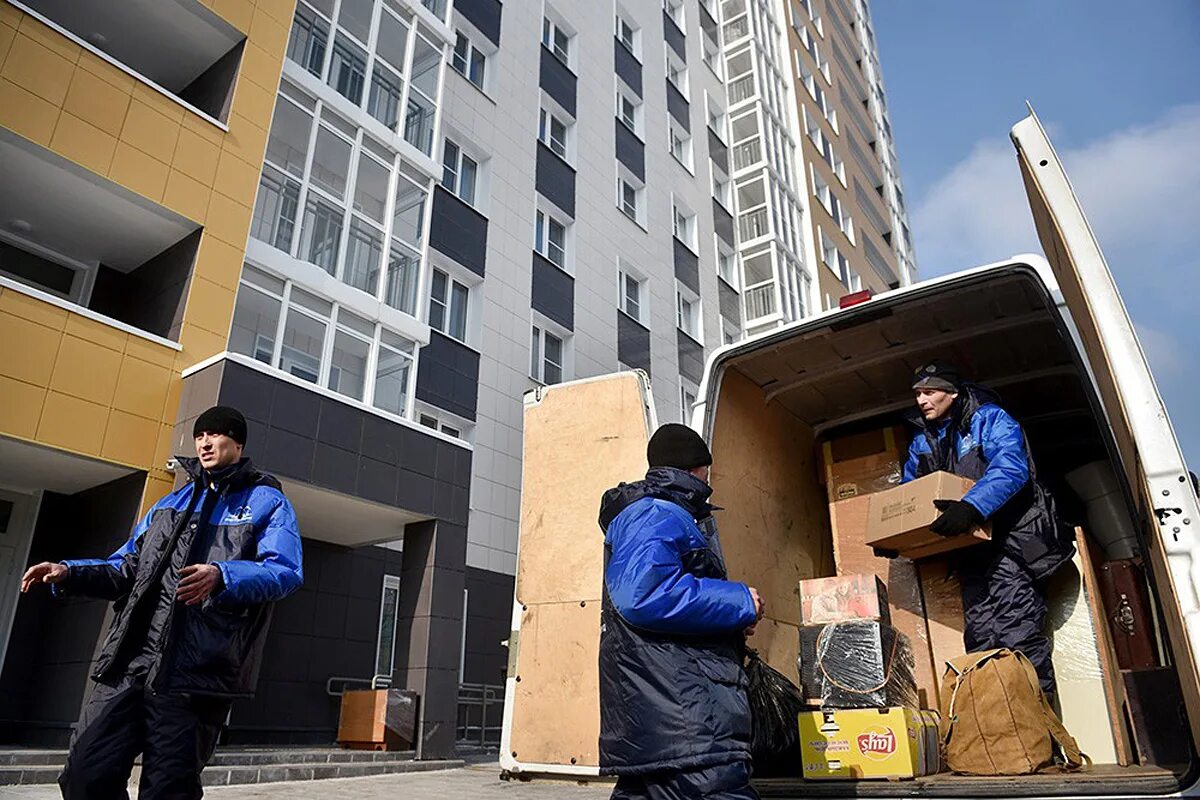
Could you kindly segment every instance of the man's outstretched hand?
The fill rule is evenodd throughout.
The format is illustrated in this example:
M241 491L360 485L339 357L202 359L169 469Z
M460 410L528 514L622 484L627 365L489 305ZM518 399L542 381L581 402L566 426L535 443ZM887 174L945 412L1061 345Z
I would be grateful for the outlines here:
M744 635L748 637L753 635L756 629L757 621L762 619L765 608L765 604L754 587L748 587L754 606L757 620L744 630Z
M188 605L194 605L199 604L216 592L223 582L219 568L211 564L195 564L183 568L180 572L180 579L177 589L176 599Z
M40 583L57 584L66 580L69 574L69 568L61 563L43 562L28 568L21 579L20 592L25 593L34 585Z

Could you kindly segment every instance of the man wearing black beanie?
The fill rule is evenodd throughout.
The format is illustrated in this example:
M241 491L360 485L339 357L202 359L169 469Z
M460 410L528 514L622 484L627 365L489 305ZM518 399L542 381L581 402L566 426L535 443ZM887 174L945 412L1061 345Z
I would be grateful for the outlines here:
M708 482L713 457L703 439L686 425L666 424L653 433L647 449L649 469L644 480L607 490L600 506L600 524L605 533L605 562L600 649L600 772L618 777L612 800L707 798L711 800L753 800L758 796L750 786L751 719L742 664L744 641L762 615L763 605L755 588L728 580L709 501L712 490Z
M108 558L41 563L29 568L22 579L22 593L39 583L50 584L54 595L92 597L116 601L112 623L92 675L96 685L76 727L59 784L65 799L124 797L135 756L142 754L139 798L199 798L202 794L200 774L214 750L233 698L253 694L272 605L298 588L303 581L301 541L294 513L276 478L258 471L242 453L247 440L247 422L235 408L216 406L199 415L193 427L196 458L176 459L191 480L156 503L134 530L130 540Z

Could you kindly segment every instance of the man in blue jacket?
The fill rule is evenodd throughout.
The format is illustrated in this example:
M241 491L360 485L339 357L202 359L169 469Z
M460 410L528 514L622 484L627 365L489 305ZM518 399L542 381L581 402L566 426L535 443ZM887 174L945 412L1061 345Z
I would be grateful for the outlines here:
M742 659L744 640L763 612L756 589L728 580L708 499L712 491L708 481L712 456L700 435L684 425L666 424L657 430L647 446L649 469L644 480L607 490L601 502L600 524L605 533L605 566L600 647L600 766L603 774L618 775L613 800L707 798L714 800L752 800L758 796L750 786L751 722Z
M214 750L233 698L253 694L272 606L302 584L302 548L294 513L276 478L257 471L242 454L247 437L246 421L236 409L214 406L200 415L193 426L197 459L178 458L190 481L156 503L134 530L130 541L106 559L46 562L30 567L22 579L22 592L39 583L51 584L55 596L85 596L115 601L113 620L92 675L96 685L76 727L59 784L64 798L123 798L136 755L142 753L140 799L202 797L200 774Z
M910 418L918 431L912 440L903 473L904 482L941 470L970 478L976 482L960 501L939 501L940 515L929 527L940 536L964 535L985 521L991 522L992 542L959 550L951 558L961 580L964 614L964 643L967 653L1002 647L1022 652L1036 667L1042 689L1050 696L1056 691L1050 641L1043 632L1047 609L1044 591L1046 578L1075 554L1069 529L1059 521L1052 497L1037 480L1034 464L1020 425L997 404L998 397L987 388L964 381L956 365L937 359L915 370L913 386L917 408Z

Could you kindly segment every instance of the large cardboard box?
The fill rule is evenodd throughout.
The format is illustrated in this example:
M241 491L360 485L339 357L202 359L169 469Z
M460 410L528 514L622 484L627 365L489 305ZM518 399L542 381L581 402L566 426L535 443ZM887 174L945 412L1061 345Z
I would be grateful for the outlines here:
M801 604L800 617L801 625L816 625L853 619L877 620L890 624L890 617L886 587L878 576L870 574L854 574L804 580L800 581L798 590Z
M898 708L872 709L801 712L798 719L802 759L802 775L808 779L907 779L941 772L937 712Z
M342 747L351 749L396 750L411 749L415 743L418 696L415 692L397 689L381 689L377 690L345 690L342 695L337 741Z
M905 445L903 427L897 426L863 432L826 441L822 444L823 478L831 502L871 493L897 485L900 481Z
M910 640L914 657L914 673L918 689L919 700L921 708L934 709L939 708L939 691L940 671L935 671L930 655L930 641L925 616L925 608L917 566L913 561L903 558L891 559L875 556L872 549L864 543L870 495L865 495L829 504L830 509L835 567L837 574L875 574L887 586L890 623Z
M851 620L819 626L801 626L798 670L806 699L819 700L822 708L882 708L895 706L918 707L919 699L913 675L913 655L908 638L889 625L869 620Z
M907 483L870 495L866 536L866 543L871 547L895 551L906 557L916 559L959 549L990 540L990 532L986 525L962 536L942 537L932 532L929 527L941 513L935 505L934 500L960 500L975 483L970 479L939 471Z

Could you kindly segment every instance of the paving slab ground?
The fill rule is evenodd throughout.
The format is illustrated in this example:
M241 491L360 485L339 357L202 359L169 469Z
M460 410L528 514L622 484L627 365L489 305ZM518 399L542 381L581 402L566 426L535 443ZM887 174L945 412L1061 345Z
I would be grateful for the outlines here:
M583 786L573 783L542 781L537 782L501 781L498 763L485 763L454 770L369 777L296 782L287 782L225 787L207 787L205 797L214 800L388 800L428 798L436 800L569 800L605 800L611 791L611 785L596 784ZM60 797L57 786L0 786L0 798L19 800L49 800Z

